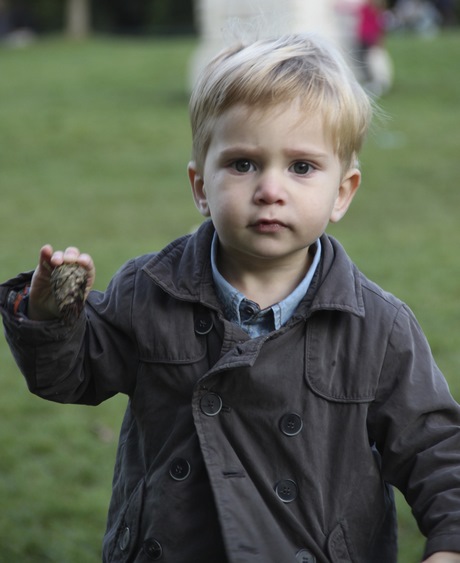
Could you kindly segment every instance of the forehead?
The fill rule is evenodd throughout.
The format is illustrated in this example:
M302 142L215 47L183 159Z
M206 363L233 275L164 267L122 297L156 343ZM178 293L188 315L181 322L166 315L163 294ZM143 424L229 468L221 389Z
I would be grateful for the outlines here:
M235 142L242 140L264 143L272 142L281 137L285 140L291 137L297 139L304 137L307 140L312 137L324 144L332 144L332 138L326 126L324 117L320 111L314 112L304 107L298 99L292 101L275 104L265 107L256 107L245 104L236 104L228 108L214 119L210 137L210 144L224 140Z

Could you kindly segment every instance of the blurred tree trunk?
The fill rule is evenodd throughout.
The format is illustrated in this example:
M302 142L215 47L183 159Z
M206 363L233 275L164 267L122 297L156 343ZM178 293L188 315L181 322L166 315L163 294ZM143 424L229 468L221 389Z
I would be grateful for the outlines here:
M90 0L66 0L66 32L70 37L78 39L88 36L90 31Z

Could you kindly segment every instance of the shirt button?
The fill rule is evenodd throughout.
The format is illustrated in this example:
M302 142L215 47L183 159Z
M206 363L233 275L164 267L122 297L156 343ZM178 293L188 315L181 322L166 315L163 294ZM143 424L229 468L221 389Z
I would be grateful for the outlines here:
M303 427L303 422L300 416L294 413L288 413L283 415L280 421L279 426L282 433L287 436L291 437L296 435L300 433Z
M201 315L201 316L196 317L194 327L196 334L201 335L206 335L211 331L213 327L213 323L212 319L210 315L206 316Z
M316 563L316 558L309 550L305 549L302 549L297 552L296 557L296 561L299 563Z
M208 393L202 397L200 401L200 407L203 413L208 416L215 416L221 411L222 407L222 400L218 394L212 393Z
M186 459L182 458L175 458L171 463L169 469L169 473L171 478L177 481L181 481L185 480L189 476L191 471L191 467L189 463Z
M130 531L129 527L126 526L122 532L119 541L119 547L121 551L125 551L127 548L129 544L130 540Z
M247 317L251 317L255 315L257 312L256 308L253 306L249 304L243 306L242 310Z
M143 545L143 549L148 558L155 561L160 559L162 556L162 546L156 539L150 538L145 541Z
M275 492L278 497L281 501L285 503L289 503L293 501L297 498L298 490L296 483L294 481L287 479L278 482L275 487Z

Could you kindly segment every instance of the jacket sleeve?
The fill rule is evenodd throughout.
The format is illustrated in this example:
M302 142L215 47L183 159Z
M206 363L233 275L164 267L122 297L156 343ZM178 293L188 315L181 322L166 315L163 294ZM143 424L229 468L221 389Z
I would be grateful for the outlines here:
M11 292L17 292L30 283L32 273L22 274L0 286L0 311L3 317L6 340L31 392L41 397L58 402L67 403L97 404L119 392L130 394L135 384L138 353L132 330L132 312L133 294L137 270L134 261L130 261L114 276L105 293L92 291L78 320L72 326L66 326L60 321L39 322L30 320L23 314L14 314L9 305Z
M382 470L384 479L400 489L411 507L420 529L427 538L425 558L437 551L451 551L460 552L460 408L450 394L447 383L435 363L428 344L416 320L410 310L403 305L396 318L388 344L377 396L370 410L369 431L382 455Z

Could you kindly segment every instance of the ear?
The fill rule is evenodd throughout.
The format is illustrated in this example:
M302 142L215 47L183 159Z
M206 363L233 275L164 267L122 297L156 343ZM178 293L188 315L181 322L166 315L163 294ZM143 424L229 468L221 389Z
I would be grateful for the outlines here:
M198 210L202 215L206 217L210 216L209 208L205 191L203 175L199 172L198 172L196 164L193 160L188 165L188 174L194 200L196 206Z
M361 180L361 172L356 168L350 168L346 173L341 182L336 200L331 214L330 221L333 223L340 221L346 213L359 187Z

